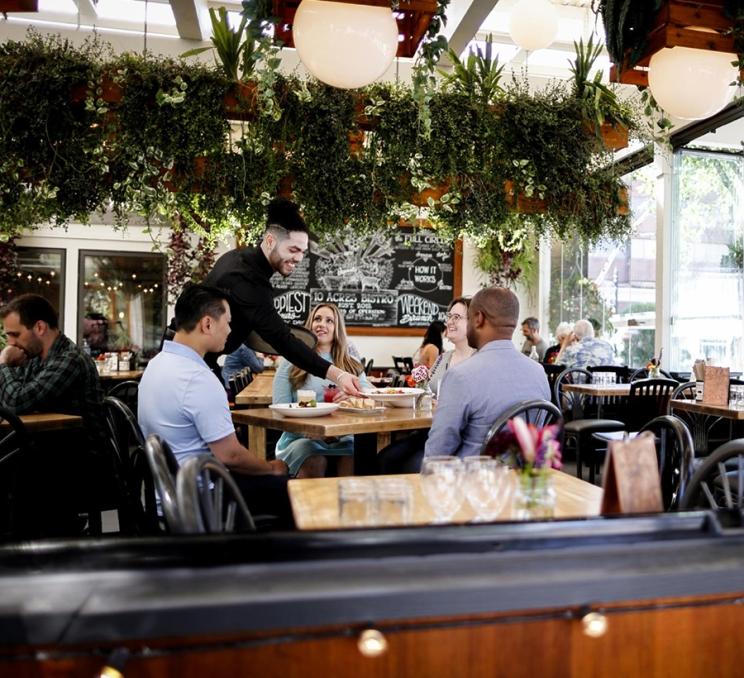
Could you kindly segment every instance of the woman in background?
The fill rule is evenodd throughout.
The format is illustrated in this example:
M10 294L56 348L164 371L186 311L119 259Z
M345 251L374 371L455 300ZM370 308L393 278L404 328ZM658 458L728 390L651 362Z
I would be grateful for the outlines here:
M329 456L337 457L337 475L350 475L353 469L353 436L349 435L338 438L322 440L309 439L293 433L284 432L276 445L276 457L288 463L289 474L300 478L325 476ZM359 376L362 388L371 388L360 363L349 355L343 318L334 304L320 304L312 309L305 326L314 334L317 340L316 352L322 357L341 369ZM297 389L310 389L315 390L318 402L323 402L326 387L333 386L333 382L312 375L283 359L274 378L272 399L275 404L297 402ZM339 390L334 399L343 399L343 393Z
M428 327L426 331L421 345L413 355L413 365L424 365L430 370L442 352L443 348L443 334L445 330L445 324L441 321L435 319Z
M452 300L448 306L446 320L446 337L456 348L446 351L438 357L430 371L429 386L435 397L438 397L441 382L447 370L462 362L471 356L476 351L468 345L467 336L467 316L470 299L465 297L459 297Z

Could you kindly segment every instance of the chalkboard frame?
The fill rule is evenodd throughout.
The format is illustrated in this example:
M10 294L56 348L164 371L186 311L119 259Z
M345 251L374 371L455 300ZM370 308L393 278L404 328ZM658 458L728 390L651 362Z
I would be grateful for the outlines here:
M426 328L418 327L375 327L346 325L347 334L353 336L422 336ZM463 244L462 239L458 239L454 244L453 261L453 294L452 299L462 295L462 274Z

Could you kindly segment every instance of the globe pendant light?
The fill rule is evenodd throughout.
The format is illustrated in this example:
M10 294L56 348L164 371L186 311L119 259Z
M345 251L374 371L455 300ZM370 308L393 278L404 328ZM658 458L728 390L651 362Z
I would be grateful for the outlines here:
M292 29L294 43L303 64L316 78L330 85L341 88L357 88L367 85L383 75L395 57L398 45L398 28L390 6L384 7L361 5L323 0L302 0L295 14Z
M555 39L558 29L558 13L554 5L548 0L521 0L511 12L509 32L514 42L523 49L531 51L548 47Z
M650 90L658 104L671 115L684 120L695 120L708 118L724 108L734 94L735 88L730 85L737 78L737 70L732 64L737 55L725 53L677 46L672 48L664 48L652 56L650 60L648 76Z

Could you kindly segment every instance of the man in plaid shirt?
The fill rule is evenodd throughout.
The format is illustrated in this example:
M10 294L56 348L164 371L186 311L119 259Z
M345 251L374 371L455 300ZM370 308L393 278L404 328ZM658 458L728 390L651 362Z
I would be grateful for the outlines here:
M105 444L104 419L102 408L103 394L95 365L74 343L59 330L56 312L46 298L33 294L24 294L14 299L0 310L8 344L0 353L0 405L17 414L39 411L58 412L82 415L92 450L98 450Z

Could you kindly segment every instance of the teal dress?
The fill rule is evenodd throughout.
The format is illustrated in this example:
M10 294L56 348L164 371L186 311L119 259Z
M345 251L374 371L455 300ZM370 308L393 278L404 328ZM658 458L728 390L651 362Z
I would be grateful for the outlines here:
M305 460L312 455L334 456L353 455L353 435L343 436L332 442L310 439L294 433L283 432L276 446L276 458L286 462L291 476L296 475ZM276 404L297 402L297 392L292 387L289 380L289 372L293 364L283 359L276 372L273 383L272 402ZM313 389L316 393L318 402L323 402L325 387L332 385L332 381L314 376L309 374L301 389ZM359 375L362 388L372 388L366 377L363 373ZM331 353L320 353L321 357L332 363Z

